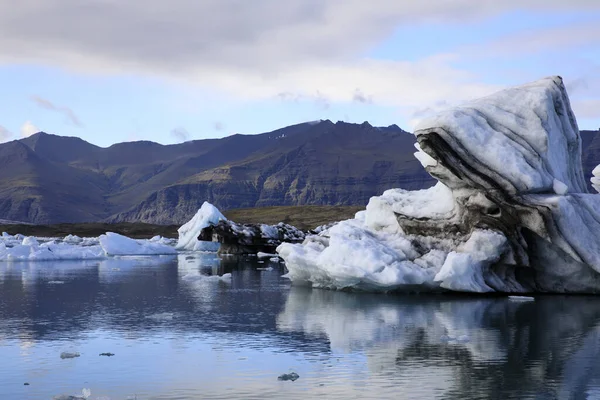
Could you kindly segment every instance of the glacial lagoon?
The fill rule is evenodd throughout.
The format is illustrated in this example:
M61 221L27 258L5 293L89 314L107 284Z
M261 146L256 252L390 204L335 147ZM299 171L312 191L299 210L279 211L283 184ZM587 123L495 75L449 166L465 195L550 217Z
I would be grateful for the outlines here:
M0 268L0 399L51 399L56 396L82 396L88 389L89 399L303 399L314 398L343 399L428 398L451 399L578 399L600 398L600 299L592 296L537 296L533 299L436 294L393 295L340 292L292 286L285 277L282 263L250 257L220 257L215 254L197 253L174 256L110 258L100 261L1 262ZM279 376L296 372L298 380L278 380ZM79 356L61 358L63 352Z

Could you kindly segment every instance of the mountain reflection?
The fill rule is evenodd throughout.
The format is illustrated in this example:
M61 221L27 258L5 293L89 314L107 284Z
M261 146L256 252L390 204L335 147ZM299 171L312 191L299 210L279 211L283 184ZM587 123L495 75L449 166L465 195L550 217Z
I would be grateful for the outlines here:
M221 260L213 254L182 255L175 257L140 257L116 258L97 262L49 262L0 264L0 334L0 338L18 338L30 340L46 340L74 338L96 329L106 329L125 332L130 336L143 336L153 330L164 329L189 332L228 331L261 332L265 330L276 331L274 317L253 324L269 306L276 306L278 313L285 299L285 292L279 290L281 271L264 272L256 270L257 262L233 257ZM188 275L207 277L232 273L234 278L230 281L215 279L185 280Z
M598 398L600 394L600 301L595 297L542 296L533 301L515 301L505 297L480 297L437 295L390 296L315 290L290 286L279 263L262 262L254 258L218 258L213 254L182 254L176 257L140 257L116 258L99 262L0 263L0 344L27 346L54 341L86 343L102 337L136 339L176 338L178 343L207 340L213 348L262 352L261 360L269 354L284 353L315 368L314 372L305 372L294 387L313 384L342 398L353 397L363 384L377 389L379 394L418 394L418 398L567 399ZM287 370L287 365L274 364L277 369ZM231 274L231 279L219 279L224 274Z
M360 352L366 355L370 373L392 381L401 376L411 376L423 384L428 381L437 390L431 392L432 397L443 390L443 398L459 399L470 398L528 398L545 399L568 398L579 399L598 394L600 371L597 361L600 354L600 301L593 297L572 297L552 296L540 297L533 301L515 301L504 297L476 298L450 296L406 296L400 297L336 292L292 287L284 309L277 319L277 328L285 332L300 331L310 336L329 340L332 351L346 353Z

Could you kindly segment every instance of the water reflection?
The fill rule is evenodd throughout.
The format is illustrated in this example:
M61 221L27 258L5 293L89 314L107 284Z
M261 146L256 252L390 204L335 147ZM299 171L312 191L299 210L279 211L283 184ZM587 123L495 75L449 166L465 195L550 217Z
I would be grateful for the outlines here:
M165 328L184 331L231 330L245 325L238 320L240 316L252 319L263 315L270 305L283 303L285 292L279 290L281 271L259 272L249 260L234 258L221 261L213 254L183 255L176 257L126 257L93 262L27 263L0 264L0 273L4 278L0 283L0 318L4 323L0 325L0 337L20 336L40 340L78 337L82 332L108 327L113 330L131 332ZM172 318L167 326L158 323L167 320L154 317L161 312L179 316ZM234 278L229 282L207 277L232 273ZM270 321L262 321L259 331L266 327L275 330L274 315ZM208 279L183 279L194 275ZM236 296L231 296L230 291L240 289Z
M391 296L348 293L293 287L281 276L284 271L277 263L261 263L255 258L219 258L213 254L181 254L175 257L128 257L101 261L0 264L0 398L48 398L48 394L77 393L87 381L94 392L120 399L136 393L139 398L252 398L258 392L261 398L433 398L564 399L599 398L600 373L597 360L600 355L600 298L544 296L530 302L517 302L503 297L413 296ZM300 374L299 381L280 383L275 377L292 369ZM59 359L60 351L80 351L83 357L68 361ZM97 357L98 352L117 352L117 357ZM23 389L23 380L32 381L31 388ZM231 279L217 278L231 273Z
M443 390L443 398L463 399L468 398L528 398L545 399L568 398L578 399L586 398L588 391L597 391L600 384L600 373L597 361L600 351L600 299L593 297L574 297L546 296L531 302L516 302L506 298L458 298L454 296L422 296L400 297L363 295L292 287L283 312L277 318L278 328L283 331L302 331L310 336L328 339L334 352L361 353L366 356L369 370L378 379L384 377L391 381L399 381L399 388L416 381L421 388L427 381L433 390L426 394L436 398Z

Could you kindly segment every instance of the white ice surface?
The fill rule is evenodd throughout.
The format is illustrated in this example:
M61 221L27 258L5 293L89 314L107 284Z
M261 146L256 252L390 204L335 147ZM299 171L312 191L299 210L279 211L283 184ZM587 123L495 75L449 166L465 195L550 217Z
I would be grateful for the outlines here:
M592 175L593 175L590 180L591 180L592 186L596 192L600 192L600 165L597 165L592 171Z
M3 235L0 239L0 261L20 261L35 260L39 261L50 260L68 260L91 259L101 259L105 257L105 253L101 247L97 245L84 247L66 242L51 241L46 241L42 243L36 237L25 237L19 241L21 235Z
M396 290L450 290L476 292L487 292L492 290L483 277L490 278L489 267L500 260L503 255L510 256L506 237L498 232L478 228L464 236L454 235L450 241L441 231L437 237L405 236L395 215L401 214L406 218L429 220L423 226L434 225L443 230L444 224L462 226L468 207L484 209L492 202L450 165L440 164L427 151L435 150L432 133L440 136L459 158L482 176L486 176L507 193L518 195L527 203L538 204L551 211L561 233L566 239L555 238L553 243L577 260L585 262L600 273L600 245L597 239L600 228L600 203L595 195L588 195L581 167L581 143L578 128L560 77L550 77L539 81L502 91L459 107L455 107L421 122L414 135L429 147L416 146L416 157L429 172L443 181L428 189L416 191L392 189L370 200L365 211L357 213L354 219L340 222L306 238L303 244L281 244L277 250L286 263L289 278L295 282L336 289L351 288L381 291ZM591 181L600 187L600 166ZM494 276L490 284L501 288L503 280ZM517 292L523 290L513 283L509 289ZM444 221L437 225L435 220Z
M444 289L475 292L487 292L491 290L485 283L483 277L484 267L497 260L505 249L506 239L501 233L484 230L475 230L466 244L458 245L448 241L447 245L438 243L438 248L420 254L411 240L417 239L425 246L430 239L404 236L400 230L392 228L397 222L388 202L379 198L372 198L367 208L364 220L354 219L341 222L318 235L310 236L301 244L282 243L276 250L285 261L288 272L286 276L294 282L308 284L317 287L337 289L351 288L375 291L404 290L426 291ZM420 190L415 196L415 201L422 202ZM406 208L412 207L406 202L402 206ZM389 198L389 191L381 197Z
M294 282L308 284L313 286L337 289L350 288L379 291L385 291L398 289L415 290L438 290L441 284L434 279L446 260L447 252L437 249L420 254L411 242L412 238L403 235L399 229L393 210L397 209L410 210L419 215L417 204L431 204L436 203L425 194L435 195L440 192L440 201L434 205L429 213L451 212L446 188L441 185L427 190L414 192L400 191L386 191L383 196L371 198L365 212L357 215L358 218L340 222L316 235L309 235L302 244L283 243L277 248L277 252L285 261L288 272L286 276ZM488 291L487 286L478 288L472 287L476 291Z
M436 282L440 282L440 286L446 289L457 291L474 292L487 292L494 291L484 282L484 269L492 263L498 261L506 246L507 240L505 236L497 232L486 230L475 230L466 243L460 245L457 250L449 253L444 263L434 279Z
M415 135L427 134L432 128L450 143L460 142L452 148L463 156L475 158L480 164L502 177L498 182L506 190L513 193L542 192L551 193L555 179L565 184L571 192L582 193L587 192L581 169L581 142L577 125L559 77L550 77L538 81L504 90L471 102L463 106L452 108L435 116L424 119L416 128Z
M415 218L421 218L425 217L434 219L445 218L450 218L454 207L454 199L451 191L443 183L439 182L434 186L427 189L413 191L409 191L401 189L391 189L386 191L380 196L372 197L367 205L365 214L357 215L356 220L364 220L366 226L375 230L380 230L388 232L395 232L400 229L396 220L395 213L401 214Z
M176 254L176 251L174 247L156 241L142 240L136 240L119 234L108 232L106 234L99 237L100 244L106 255L153 255Z
M16 235L3 234L0 238L0 261L42 261L65 260L100 260L112 256L120 256L176 254L172 239L162 238L155 238L148 240L137 240L110 232L97 238L80 238L73 235L69 235L63 239L57 238L27 237Z
M216 224L221 220L226 221L226 218L215 206L205 201L201 207L192 219L178 229L179 239L176 248L180 250L201 251L214 251L218 250L218 244L211 242L206 242L198 241L197 238L201 231L205 228L211 225Z

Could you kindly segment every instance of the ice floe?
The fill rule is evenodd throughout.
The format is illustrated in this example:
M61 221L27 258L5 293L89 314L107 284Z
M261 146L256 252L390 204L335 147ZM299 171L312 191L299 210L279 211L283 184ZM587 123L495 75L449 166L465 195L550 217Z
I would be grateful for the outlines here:
M102 248L107 255L153 255L176 254L176 251L174 247L169 245L163 244L158 241L148 241L136 240L119 234L108 232L106 234L99 237L100 244Z
M176 254L177 252L173 245L174 240L163 238L146 240L140 239L133 239L114 233L109 232L97 238L80 238L73 235L69 235L63 239L57 238L47 238L28 236L3 234L0 238L0 261L46 261L69 260L100 260L113 256L159 255Z

